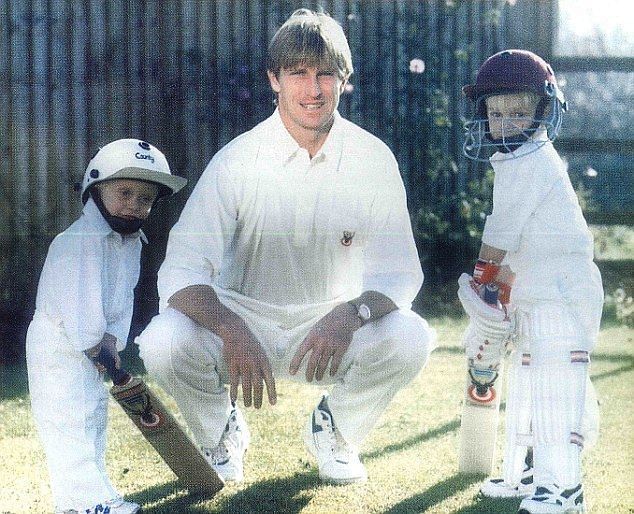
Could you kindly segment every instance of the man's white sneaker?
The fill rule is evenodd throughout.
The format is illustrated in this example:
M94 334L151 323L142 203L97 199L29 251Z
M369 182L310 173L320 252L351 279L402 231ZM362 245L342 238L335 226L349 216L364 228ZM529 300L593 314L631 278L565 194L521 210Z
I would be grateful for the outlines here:
M134 514L140 511L140 507L138 504L131 502L127 502L120 498L118 498L98 504L93 507L81 512L73 509L69 510L59 511L63 514Z
M555 485L547 487L542 486L538 486L532 496L523 500L520 504L518 514L554 514L583 513L585 510L582 485L580 484L575 487L565 490Z
M234 406L231 412L224 431L221 437L219 444L214 448L202 448L202 451L207 460L216 471L221 478L226 481L241 482L244 478L244 468L243 463L244 455L250 443L250 433L248 427L240 410Z
M516 487L509 484L502 478L495 478L489 479L482 484L480 491L483 496L494 498L524 498L532 495L534 491L533 474L532 451L528 450L525 465L520 482Z
M337 484L343 484L363 481L367 480L367 473L359 458L357 449L345 441L337 429L332 415L327 404L327 396L323 395L322 399L311 415L305 430L304 438L307 449L317 460L319 471L319 477L324 481Z

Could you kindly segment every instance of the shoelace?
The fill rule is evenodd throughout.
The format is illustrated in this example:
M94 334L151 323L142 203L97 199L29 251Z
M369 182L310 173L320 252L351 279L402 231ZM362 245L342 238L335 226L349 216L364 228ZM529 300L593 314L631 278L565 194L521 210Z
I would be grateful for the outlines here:
M333 427L329 415L324 423L327 434L333 455L336 460L348 461L348 459L354 452L350 445L345 441L337 429Z
M204 448L203 450L206 456L210 458L213 464L220 465L225 464L230 459L231 453L229 446L231 442L227 436L228 433L236 430L237 418L235 411L234 410L231 414L219 443L215 448Z
M224 440L221 440L219 444L215 448L211 449L205 449L204 451L205 455L211 459L212 463L218 465L226 463L229 459L230 455L229 449L228 449Z

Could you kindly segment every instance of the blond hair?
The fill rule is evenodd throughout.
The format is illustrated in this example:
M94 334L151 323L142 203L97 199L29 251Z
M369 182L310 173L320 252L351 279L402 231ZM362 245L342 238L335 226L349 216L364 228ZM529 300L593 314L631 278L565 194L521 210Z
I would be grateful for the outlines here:
M335 20L325 13L317 13L308 9L297 9L280 28L273 37L268 48L267 65L267 70L278 77L280 69L291 69L300 65L311 67L335 67L342 80L347 80L353 72L351 52L345 35L342 28Z

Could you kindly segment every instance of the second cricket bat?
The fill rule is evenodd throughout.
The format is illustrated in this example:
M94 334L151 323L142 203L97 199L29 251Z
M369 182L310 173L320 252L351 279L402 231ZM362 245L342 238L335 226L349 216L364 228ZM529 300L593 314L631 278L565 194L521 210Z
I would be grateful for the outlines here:
M492 374L490 370L480 370L472 367L468 367L464 401L462 409L460 432L459 471L463 473L474 473L491 474L494 462L499 419L499 411L501 392L501 381L497 377L502 374L502 361L498 370Z
M192 491L214 496L225 484L170 413L148 387L142 379L132 376L124 370L116 368L113 356L102 351L97 360L103 364L114 384L110 390L111 394L138 428L141 433L185 486Z

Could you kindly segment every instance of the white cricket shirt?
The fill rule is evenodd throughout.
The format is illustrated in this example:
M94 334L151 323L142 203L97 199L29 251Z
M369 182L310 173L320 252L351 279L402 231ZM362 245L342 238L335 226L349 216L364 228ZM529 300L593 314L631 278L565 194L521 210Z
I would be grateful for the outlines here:
M320 151L311 159L290 135L276 110L273 115L220 150L206 168L169 236L166 258L159 272L158 284L162 310L175 292L190 285L201 284L219 287L256 312L273 317L296 313L299 317L316 307L353 298L365 290L376 290L388 296L399 306L409 307L422 284L423 276L413 238L406 202L405 191L395 158L389 148L377 138L335 113L334 124Z
M595 275L593 260L593 237L587 226L564 164L549 140L540 148L532 153L530 144L523 145L513 153L516 158L509 159L508 154L496 153L490 159L494 171L493 212L486 220L482 241L488 245L508 252L505 261L517 275L513 289L513 300L574 300L576 287L572 282L578 282L580 276L586 281ZM541 133L535 137L546 137Z
M76 350L81 351L88 349L99 343L106 332L116 336L118 350L124 349L128 336L133 310L133 291L139 278L142 231L125 237L112 230L99 211L93 200L89 198L79 219L54 239L50 246L39 282L36 303L36 315L42 315L62 330Z

